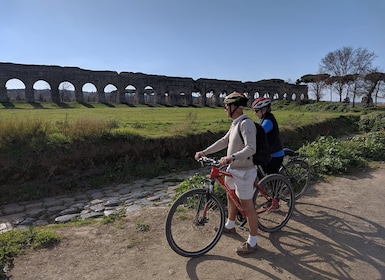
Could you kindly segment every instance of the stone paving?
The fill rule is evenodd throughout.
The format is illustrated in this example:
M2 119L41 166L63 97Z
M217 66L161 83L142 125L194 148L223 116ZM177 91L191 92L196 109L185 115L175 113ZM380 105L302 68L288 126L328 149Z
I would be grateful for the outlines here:
M204 174L204 169L171 174L147 180L138 180L130 183L111 186L101 189L95 189L66 196L65 195L46 198L36 201L32 201L0 205L0 233L10 230L25 228L31 226L37 226L46 225L52 223L63 223L77 219L86 219L107 216L113 213L122 212L129 213L148 206L159 206L169 204L172 200L175 194L175 189L177 189L182 181L198 172Z

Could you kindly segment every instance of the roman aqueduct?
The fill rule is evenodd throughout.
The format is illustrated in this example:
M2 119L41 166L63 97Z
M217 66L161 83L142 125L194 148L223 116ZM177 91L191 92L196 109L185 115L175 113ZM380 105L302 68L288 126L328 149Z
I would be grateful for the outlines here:
M100 71L87 70L74 67L69 67L38 65L31 65L8 63L0 63L0 102L10 102L9 94L6 85L9 80L18 79L25 85L25 102L37 102L35 84L39 81L44 81L49 85L50 101L56 103L63 102L59 87L63 82L70 83L73 87L74 102L87 102L83 85L90 84L94 85L97 102L109 102L105 90L108 85L115 87L114 93L117 97L116 101L120 103L137 104L156 104L172 106L188 106L192 105L201 106L209 105L218 106L222 105L223 97L235 90L247 93L251 99L264 96L280 100L284 99L300 101L308 98L308 89L306 85L299 85L287 83L280 79L263 80L255 82L246 82L227 80L208 79L202 78L195 80L191 78L175 77L128 72Z

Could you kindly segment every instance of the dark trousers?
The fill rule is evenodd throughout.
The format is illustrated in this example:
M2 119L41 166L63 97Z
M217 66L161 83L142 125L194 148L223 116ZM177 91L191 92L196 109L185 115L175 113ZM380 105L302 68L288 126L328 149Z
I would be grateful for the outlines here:
M283 157L272 157L270 161L267 165L262 166L264 171L266 174L270 174L279 173L279 170L283 161Z

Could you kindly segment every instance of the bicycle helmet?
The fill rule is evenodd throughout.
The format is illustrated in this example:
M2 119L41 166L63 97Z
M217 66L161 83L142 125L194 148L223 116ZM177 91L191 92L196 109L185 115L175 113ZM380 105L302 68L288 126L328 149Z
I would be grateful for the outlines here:
M255 110L256 109L263 109L261 108L269 107L271 105L271 101L270 98L261 97L263 98L259 98L255 99L253 103L252 104L251 108Z
M234 91L232 93L225 97L223 103L226 104L233 104L237 106L247 106L248 98L243 94L239 92Z

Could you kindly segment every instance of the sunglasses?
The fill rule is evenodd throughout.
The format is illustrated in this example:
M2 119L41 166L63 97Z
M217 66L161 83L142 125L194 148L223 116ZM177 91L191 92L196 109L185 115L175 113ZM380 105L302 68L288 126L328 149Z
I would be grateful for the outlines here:
M262 109L255 109L254 112L257 113L262 111Z

